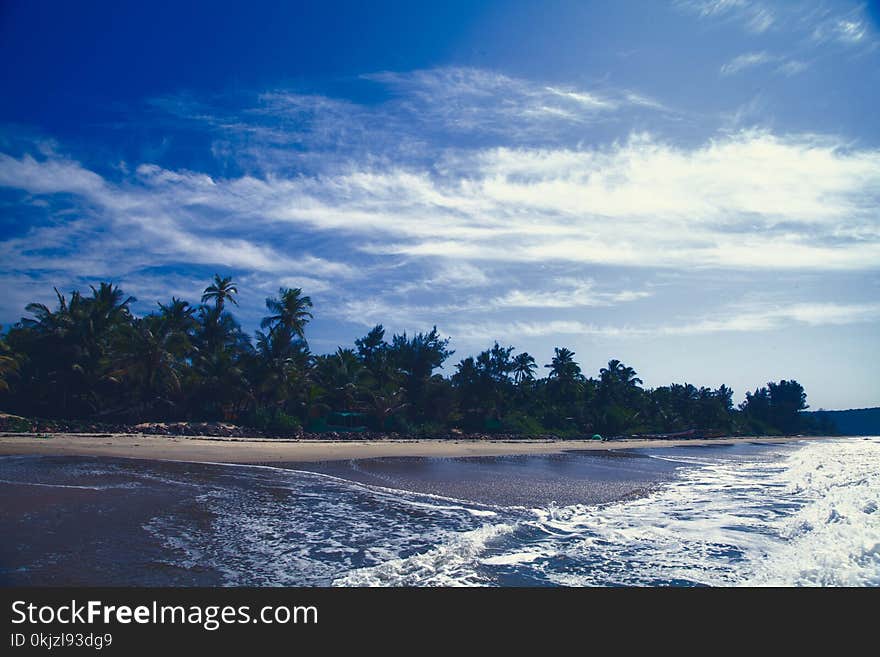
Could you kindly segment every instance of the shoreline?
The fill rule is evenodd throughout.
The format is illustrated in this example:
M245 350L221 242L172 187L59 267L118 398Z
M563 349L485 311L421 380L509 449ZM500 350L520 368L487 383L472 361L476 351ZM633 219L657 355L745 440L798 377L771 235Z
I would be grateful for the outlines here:
M742 443L773 444L836 438L828 436L742 437L699 439L626 439L603 442L587 440L546 439L496 440L447 439L341 440L329 441L285 439L253 439L156 435L150 434L59 434L0 434L0 456L27 455L117 457L167 461L240 464L302 463L396 457L435 457L439 458L555 454L572 451L610 451L687 446L730 445Z

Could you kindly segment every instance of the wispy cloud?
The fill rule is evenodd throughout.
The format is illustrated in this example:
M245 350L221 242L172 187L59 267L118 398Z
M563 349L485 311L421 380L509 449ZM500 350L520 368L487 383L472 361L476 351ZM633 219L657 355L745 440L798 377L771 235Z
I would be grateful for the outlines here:
M449 128L464 130L502 128L511 124L558 120L581 122L593 120L597 114L614 110L627 101L617 94L592 92L575 88L543 85L491 71L471 68L440 68L402 73L398 72L383 72L364 75L364 79L381 83L397 93L401 102L416 114Z
M756 52L752 53L746 53L736 57L721 67L721 73L724 75L730 75L735 74L747 69L763 65L769 62L776 61L776 58L765 52Z
M776 24L777 20L776 14L771 5L751 0L677 0L673 3L683 10L695 14L703 19L726 20L732 20L741 24L747 31L758 34L765 32Z
M807 70L810 65L806 62L794 59L788 59L781 62L776 69L777 72L787 76L791 76L799 74Z
M632 301L651 296L650 292L643 290L604 291L597 288L595 281L589 280L557 279L551 282L550 289L531 290L513 289L503 295L490 300L486 306L494 308L572 308L606 306Z
M729 310L727 316L705 318L686 325L660 327L660 332L669 335L683 335L737 331L763 331L777 329L792 325L825 326L837 326L877 320L880 316L880 303L852 303L848 304L831 302L804 302L761 308L754 308L735 306Z
M268 172L283 167L317 169L339 164L339 160L356 156L363 160L435 158L435 149L449 146L528 145L580 141L585 127L618 121L622 115L633 116L649 114L671 116L675 113L659 100L628 89L611 88L587 89L573 85L547 84L478 68L446 67L402 72L387 71L363 75L360 80L380 85L387 97L380 102L362 104L289 89L275 89L254 95L242 94L197 100L186 94L153 99L150 107L168 121L175 121L183 128L207 131L214 135L214 155L238 164L251 171Z
M390 165L361 168L351 163L333 174L223 178L144 165L115 183L68 159L1 156L0 183L78 210L85 219L68 224L64 231L36 228L26 237L2 242L2 251L20 267L66 267L66 254L46 254L46 245L64 239L79 258L115 254L130 263L219 263L260 272L307 272L312 276L350 277L353 268L330 256L341 246L373 255L471 262L568 262L639 267L709 267L763 269L872 270L880 260L880 236L875 209L880 201L880 151L854 149L830 137L776 135L747 131L719 138L695 148L680 148L641 134L605 149L487 149L455 154L435 169ZM336 246L313 254L299 246L324 233L336 235Z
M269 234L262 237L247 226L247 212L241 207L232 221L218 221L214 215L196 210L223 186L207 175L183 171L169 171L145 164L115 183L71 160L54 154L39 159L27 154L17 158L0 153L0 185L29 193L33 203L40 203L52 220L38 223L23 235L0 241L0 259L21 274L40 281L52 279L44 288L66 281L101 278L132 281L130 288L144 287L144 271L160 268L203 266L273 274L278 277L291 272L306 271L313 277L348 278L355 272L350 265L319 257L297 249L295 253L278 248L279 241ZM170 268L161 277L172 281L176 275ZM187 188L182 198L175 192Z
M796 59L790 59L780 55L771 54L765 51L745 53L734 58L720 67L720 74L727 76L734 75L753 68L762 67L773 65L776 72L790 76L803 72L810 66L806 63Z
M806 302L750 311L737 307L730 308L725 316L699 317L685 323L649 325L605 325L576 320L518 321L482 321L462 322L452 325L452 333L469 340L479 341L501 336L508 340L518 336L534 337L557 336L583 336L610 339L628 339L652 337L671 337L736 332L765 332L793 326L839 326L880 320L880 303L844 304L829 302Z
M28 230L0 242L1 274L19 281L16 289L51 291L51 284L110 278L127 281L152 304L163 287L147 283L152 278L175 282L168 288L197 299L199 280L215 270L233 271L254 300L247 312L258 318L262 299L284 284L324 296L324 316L363 326L377 322L412 330L438 322L451 333L475 336L504 326L525 336L579 333L599 336L670 335L777 326L787 321L809 326L831 321L834 308L744 309L737 315L696 319L686 324L630 325L604 321L603 315L652 303L645 279L659 269L690 276L712 267L727 272L876 272L880 256L880 150L855 146L833 135L785 134L754 130L724 132L683 146L649 133L625 133L617 141L580 146L567 129L635 109L663 113L660 103L631 91L600 91L520 80L466 69L375 76L394 91L391 99L374 104L274 91L224 113L211 103L184 97L166 101L161 113L211 135L216 150L253 148L252 164L225 175L142 160L103 171L41 140L0 155L0 187L19 198L17 210L41 217ZM17 312L29 297L4 299L0 309L8 317ZM638 272L611 285L604 271ZM493 138L449 138L469 129ZM429 124L446 133L434 141Z
M813 29L811 36L816 43L835 43L840 45L853 47L876 44L876 35L873 35L870 25L864 15L864 10L862 6L858 6L849 12L843 15L827 13L817 23Z
M828 44L851 48L875 48L879 41L876 32L866 14L866 3L856 1L830 3L824 0L810 0L788 3L773 3L762 0L675 0L673 4L683 11L708 22L736 23L748 33L787 32L814 44Z

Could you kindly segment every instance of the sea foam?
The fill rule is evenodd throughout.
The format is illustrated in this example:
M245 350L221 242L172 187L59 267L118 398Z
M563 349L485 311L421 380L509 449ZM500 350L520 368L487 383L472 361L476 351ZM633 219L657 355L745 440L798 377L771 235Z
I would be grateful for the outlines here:
M679 455L668 457L683 463L677 478L645 498L605 505L547 506L470 531L451 534L443 543L421 553L351 572L333 581L337 585L435 585L552 584L568 586L623 585L878 585L880 574L880 438L835 440L766 448L747 456L708 452L697 457Z

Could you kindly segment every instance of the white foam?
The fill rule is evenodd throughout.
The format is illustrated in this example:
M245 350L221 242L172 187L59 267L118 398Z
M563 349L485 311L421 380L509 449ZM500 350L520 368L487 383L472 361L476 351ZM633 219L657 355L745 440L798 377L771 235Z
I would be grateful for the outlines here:
M538 537L527 554L536 576L561 585L685 583L715 585L877 585L880 579L880 440L844 440L805 443L798 451L784 450L773 459L720 461L681 471L680 478L647 498L601 507L576 506L535 509L535 520L526 522ZM510 554L493 557L491 564L522 563L522 546L515 546Z
M323 479L340 484L345 487L356 487L370 492L377 495L383 495L392 497L400 502L414 506L439 510L451 510L462 511L477 517L489 517L497 515L497 511L491 510L501 508L496 506L487 504L480 504L447 496L429 493L408 491L402 489L364 483L325 473L319 472L274 466L251 464L240 464L202 461L198 462L174 460L179 463L194 463L238 469L255 469L272 471L279 474L296 475ZM454 504L447 506L421 502L420 498L433 501L450 502Z
M689 463L676 479L645 498L602 506L577 505L534 509L530 518L514 519L462 533L450 533L443 543L426 552L348 573L333 582L337 585L492 585L505 575L532 583L552 583L570 586L619 584L786 585L880 585L880 438L864 440L844 439L765 448L753 456L722 455L693 458L682 455L670 459Z
M59 484L41 483L37 482L17 481L4 479L0 479L0 483L15 485L22 485L43 487L71 489L90 490L103 490L111 488L115 488L126 487L124 486L89 486L81 485Z
M778 523L778 534L783 540L765 559L758 561L744 583L758 585L880 586L880 466L880 439L850 440L812 445L794 454L780 478L786 489L806 499L802 509Z
M581 585L705 584L710 585L880 585L880 437L865 440L845 439L763 447L749 454L723 452L662 457L683 463L677 477L644 498L600 506L554 506L528 510L478 505L456 499L358 483L330 475L265 466L222 465L247 473L247 480L229 491L224 483L193 499L208 512L203 529L193 524L189 513L157 518L145 527L179 555L171 562L193 567L207 563L220 570L228 584L275 585L424 586L487 585L506 583Z
M478 558L486 548L488 543L502 535L513 531L514 526L507 524L483 525L477 529L450 535L447 541L428 551L405 558L391 560L376 566L354 570L333 581L333 586L476 586L490 583L486 576L474 568L479 562Z

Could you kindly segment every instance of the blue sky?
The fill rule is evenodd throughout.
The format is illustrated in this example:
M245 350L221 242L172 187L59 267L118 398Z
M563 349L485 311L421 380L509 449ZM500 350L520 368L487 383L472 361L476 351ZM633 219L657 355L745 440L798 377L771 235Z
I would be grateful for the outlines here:
M635 367L649 387L677 381L733 386L738 397L771 379L796 378L805 385L813 409L880 405L880 119L880 11L875 3L684 0L668 2L540 2L348 3L121 3L3 2L0 11L0 281L0 324L16 322L30 300L53 301L52 285L67 290L111 278L136 297L142 313L174 294L196 301L214 271L235 276L241 292L240 320L255 329L266 297L281 285L303 287L316 303L309 343L320 353L351 342L378 321L394 332L437 328L452 337L456 360L500 340L548 362L554 346L569 346L589 375L614 356Z

